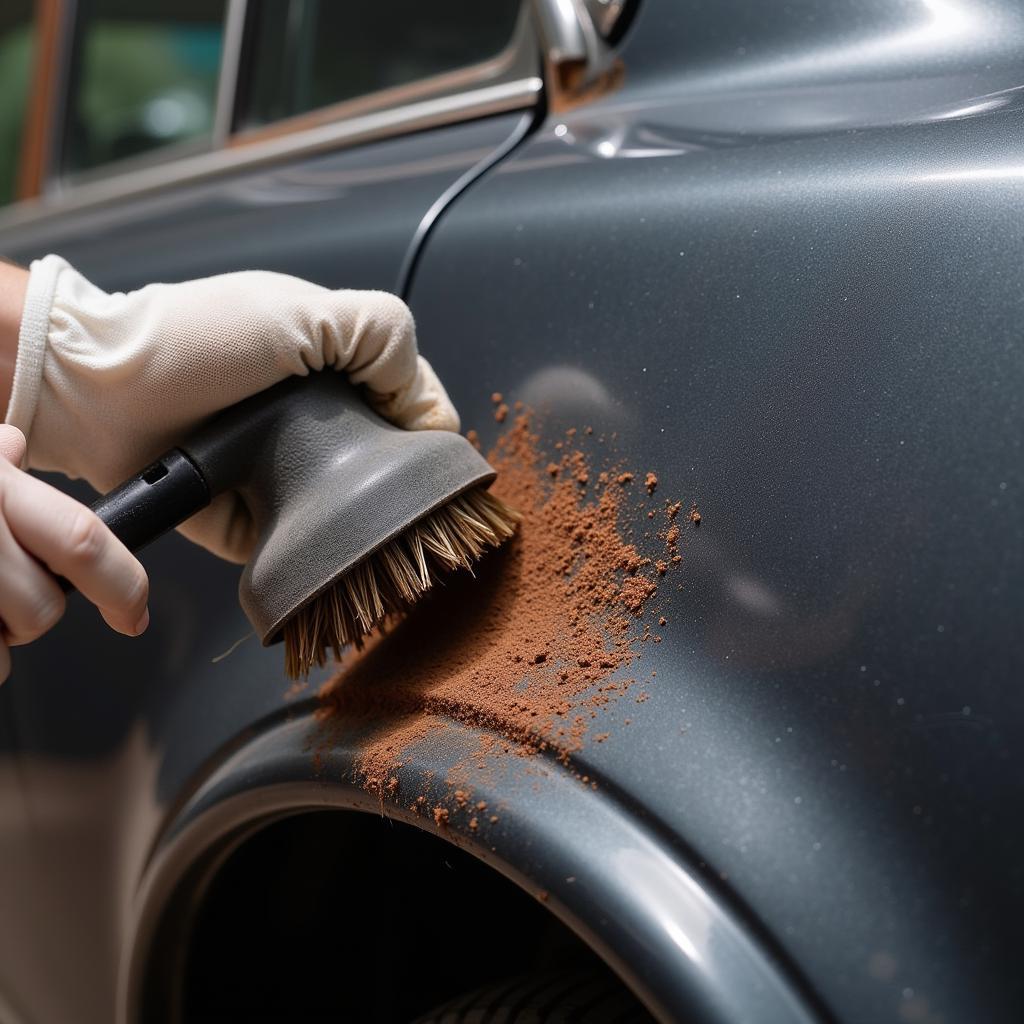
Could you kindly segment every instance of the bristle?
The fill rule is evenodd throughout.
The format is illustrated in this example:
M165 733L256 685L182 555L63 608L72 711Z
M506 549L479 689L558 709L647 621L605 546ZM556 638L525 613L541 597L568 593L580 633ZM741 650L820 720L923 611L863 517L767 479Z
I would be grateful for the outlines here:
M406 540L411 550L416 570L419 590L422 591L428 589L431 584L429 569L420 533L418 527L414 526L407 533Z
M299 611L283 627L286 673L292 678L305 677L314 666L324 666L329 650L337 660L346 645L362 646L364 637L390 616L402 612L432 586L436 573L462 567L468 569L490 547L498 546L513 535L521 516L484 488L473 488L431 513L352 568L331 587Z

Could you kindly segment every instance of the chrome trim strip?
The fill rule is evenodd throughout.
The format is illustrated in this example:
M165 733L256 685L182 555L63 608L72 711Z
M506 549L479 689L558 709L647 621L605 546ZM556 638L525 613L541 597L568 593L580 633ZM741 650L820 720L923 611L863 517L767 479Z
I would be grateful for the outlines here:
M616 23L623 13L628 0L583 0L585 8L598 32L605 38L609 36Z
M541 91L542 81L538 75L523 79L375 113L335 124L331 124L241 147L218 150L76 186L51 201L30 200L17 204L0 213L0 231L31 224L38 224L63 214L136 197L172 186L202 181L231 171L255 167L289 156L310 154L329 149L384 139L404 133L438 127L449 123L511 111L533 105Z
M247 4L247 0L229 0L224 23L224 36L216 97L212 139L214 148L223 146L230 135L242 47Z
M576 61L583 62L587 60L588 49L579 10L575 5L574 0L534 0L534 8L539 27L541 37L546 46L546 54L549 60L557 64Z

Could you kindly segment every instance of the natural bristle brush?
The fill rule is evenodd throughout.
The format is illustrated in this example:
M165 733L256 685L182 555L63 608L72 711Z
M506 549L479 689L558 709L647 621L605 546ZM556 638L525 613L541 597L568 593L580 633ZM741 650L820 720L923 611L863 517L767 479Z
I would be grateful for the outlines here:
M350 644L361 646L364 637L394 613L405 610L430 588L438 573L469 567L490 547L497 547L513 535L520 516L487 490L496 472L465 438L447 431L404 431L376 415L342 374L326 371L303 378L292 378L217 415L184 442L93 504L93 508L130 549L136 550L184 521L226 490L238 492L254 518L258 539L239 581L239 602L264 645L284 640L286 672L295 679Z

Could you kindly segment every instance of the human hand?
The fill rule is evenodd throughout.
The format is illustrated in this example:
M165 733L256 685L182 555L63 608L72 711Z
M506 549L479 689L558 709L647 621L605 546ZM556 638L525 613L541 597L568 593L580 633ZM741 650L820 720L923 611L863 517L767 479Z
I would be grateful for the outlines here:
M65 576L96 607L112 630L134 637L148 628L148 578L142 566L89 508L18 468L25 455L25 438L19 429L0 424L0 683L10 672L10 647L32 642L53 627L65 612L65 596L53 574Z
M154 284L134 292L108 294L95 287L57 256L49 256L33 264L22 320L13 392L7 419L27 434L29 465L84 478L100 490L107 491L180 441L211 414L292 376L328 368L346 371L354 383L366 385L368 400L382 415L406 429L459 429L458 415L428 363L418 355L413 317L401 299L383 292L331 290L285 275L251 270L172 285ZM226 494L181 527L182 533L224 558L244 562L256 538L250 514L238 494Z

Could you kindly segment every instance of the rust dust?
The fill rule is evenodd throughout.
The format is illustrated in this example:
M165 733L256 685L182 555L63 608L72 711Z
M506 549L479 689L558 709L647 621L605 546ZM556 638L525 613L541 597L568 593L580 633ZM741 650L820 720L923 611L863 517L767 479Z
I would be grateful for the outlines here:
M501 393L491 396L502 431L488 459L498 472L495 493L524 515L518 534L469 573L454 573L359 654L349 654L336 676L320 689L315 754L320 760L342 734L359 734L358 782L382 802L398 803L417 814L429 814L438 829L460 822L471 834L498 820L473 794L474 787L516 760L553 757L574 774L573 756L587 745L610 742L620 721L613 709L627 695L640 704L649 696L637 686L635 665L649 642L662 641L649 630L652 622L663 628L667 620L655 606L659 592L684 565L678 518L683 501L668 501L657 506L668 522L655 551L641 552L632 537L628 488L636 476L603 451L600 473L591 466L594 456L579 446L593 431L567 431L560 442L545 446L534 414L517 401L513 415ZM461 734L453 749L473 736L472 748L446 767L447 798L403 793L397 779L413 748L451 730ZM645 469L643 494L652 502L659 477ZM687 518L694 527L702 521L694 503Z

